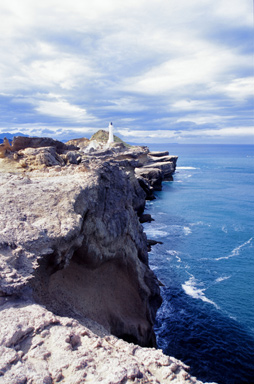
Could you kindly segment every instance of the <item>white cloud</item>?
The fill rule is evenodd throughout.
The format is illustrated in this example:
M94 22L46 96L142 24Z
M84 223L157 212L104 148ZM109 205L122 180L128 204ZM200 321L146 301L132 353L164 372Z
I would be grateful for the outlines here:
M170 59L163 63L156 66L142 75L124 80L123 85L126 90L134 92L155 95L173 94L177 90L178 93L188 94L191 90L196 88L198 93L209 93L218 89L227 88L229 81L232 81L232 73L234 69L240 66L250 68L251 66L251 57L249 61L245 62L246 58L245 59L234 52L234 50L230 51L225 51L224 47L219 47L197 39L194 41L186 41L187 47L182 46L182 51L178 53L177 57Z
M64 100L50 101L40 100L37 107L35 109L41 114L57 117L65 119L69 119L73 121L74 122L82 122L94 119L93 117L87 114L86 110L77 106L69 104L68 102Z
M205 115L201 114L197 115L192 114L190 115L185 115L185 117L181 117L176 120L176 123L185 122L191 122L197 125L210 124L210 125L218 123L221 123L222 119L227 121L228 119L230 120L234 118L235 117L231 115L227 116L215 115L216 114Z
M220 85L215 86L216 90L216 92L220 92L226 94L229 98L233 98L238 100L241 101L250 97L253 98L254 94L253 92L254 88L254 77L247 77L243 78L238 78L234 79L226 84Z
M118 111L123 111L127 112L131 111L132 112L143 111L148 109L148 106L144 105L142 105L139 101L134 99L135 98L131 98L125 97L127 98L121 98L114 100L112 100L110 101L112 105L108 105L101 108L104 109Z
M0 4L1 19L0 30L1 35L0 48L1 59L0 68L0 87L2 97L13 101L6 101L7 114L2 114L0 124L9 126L14 119L21 119L23 124L27 115L22 113L20 106L15 110L17 101L32 105L28 115L36 121L43 116L58 117L69 121L73 118L79 124L90 124L91 118L101 127L109 115L121 125L139 123L136 127L142 131L142 127L158 128L164 136L163 129L176 123L192 122L199 125L210 123L217 128L227 127L232 109L238 126L244 126L244 121L236 109L239 104L243 110L246 101L252 94L251 70L252 60L248 46L248 29L252 21L252 5L249 0L175 0L130 0L124 4L116 0L43 0L10 0ZM246 110L245 118L251 114ZM239 135L234 130L231 135Z
M142 140L142 142L153 142L162 143L166 140L171 140L175 142L187 142L191 139L198 139L198 141L194 140L194 141L199 142L210 140L215 141L221 138L227 138L234 137L238 138L245 137L249 138L247 143L254 143L254 138L253 127L225 127L227 128L215 129L194 129L190 131L184 129L180 131L172 130L156 130L152 131L142 130L133 130L126 128L118 131L121 135L133 142L138 142L136 141Z

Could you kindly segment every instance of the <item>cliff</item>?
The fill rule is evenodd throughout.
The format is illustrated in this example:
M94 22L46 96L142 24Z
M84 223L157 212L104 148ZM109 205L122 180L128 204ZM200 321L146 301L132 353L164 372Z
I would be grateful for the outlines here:
M186 372L187 366L153 348L141 348L155 346L153 327L156 312L161 302L158 280L148 265L147 240L138 217L144 209L148 189L151 194L153 189L145 173L137 175L134 171L157 163L159 172L165 172L165 165L161 167L161 161L152 159L147 148L136 147L128 150L121 145L87 155L77 149L52 142L40 147L43 140L31 141L27 147L8 147L5 142L5 151L0 162L1 175L0 182L1 201L0 242L1 273L0 290L1 325L0 329L1 351L0 383L71 383L167 383L173 379L177 382L199 383ZM164 163L173 169L166 158Z

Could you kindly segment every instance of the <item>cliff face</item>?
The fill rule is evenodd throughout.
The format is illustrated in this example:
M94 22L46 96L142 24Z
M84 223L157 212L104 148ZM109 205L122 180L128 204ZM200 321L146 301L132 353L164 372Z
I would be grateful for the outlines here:
M135 176L134 169L143 166L148 162L146 149L131 150L115 149L109 152L95 154L88 157L76 152L70 155L68 148L60 155L50 147L40 149L11 151L8 158L1 159L0 191L1 195L0 248L1 268L0 297L1 320L0 335L2 358L0 372L0 383L84 383L88 377L91 382L118 383L138 382L143 383L155 383L175 378L180 381L197 382L189 377L182 363L164 356L155 350L147 350L115 339L111 334L143 346L155 346L153 327L156 312L161 302L157 278L148 266L147 240L136 214L144 209L146 193ZM46 162L50 153L51 163ZM25 173L21 161L25 161ZM147 357L147 366L142 360ZM73 155L77 162L72 163ZM59 162L53 165L56 158Z
M110 332L125 339L134 341L142 345L154 345L154 337L152 329L155 314L160 302L159 290L156 278L147 265L146 239L136 213L133 208L133 186L128 177L118 166L107 164L94 165L93 170L88 171L80 165L77 172L62 176L58 173L49 177L25 177L5 175L2 179L1 194L2 198L1 245L2 254L8 268L4 270L1 288L3 294L24 294L24 288L32 288L31 295L36 301L44 305L55 313L63 315L71 315L80 319L88 317L100 323Z

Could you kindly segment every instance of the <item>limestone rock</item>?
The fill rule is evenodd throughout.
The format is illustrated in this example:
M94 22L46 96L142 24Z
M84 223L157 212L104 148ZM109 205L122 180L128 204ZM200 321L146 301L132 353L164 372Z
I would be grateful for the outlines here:
M161 190L162 180L163 182L164 176L163 178L164 175L161 169L157 168L150 166L152 167L147 167L137 168L136 167L135 172L138 177L138 180L141 181L141 185L142 187L142 182L140 178L141 177L146 180L148 181L150 187L152 187L152 190Z
M61 157L57 154L56 149L55 147L51 147L35 148L28 147L23 150L18 151L18 157L17 159L20 163L22 167L29 167L33 169L37 169L46 166L51 166L62 165L63 163Z
M65 145L72 145L79 148L79 149L83 149L87 147L89 143L90 140L86 138L76 138L78 139L73 139L66 142Z
M70 173L64 174L55 171L51 172L49 177L33 175L32 171L27 176L4 174L0 184L1 199L0 206L2 217L0 224L0 253L3 270L0 288L2 295L18 295L23 297L28 288L32 289L31 294L34 300L44 305L55 313L62 315L69 315L79 318L87 317L99 322L110 332L125 339L134 341L142 345L154 345L155 341L153 329L154 316L161 300L157 280L146 279L151 273L147 260L146 237L140 224L136 211L145 198L132 170L132 177L116 164L98 162L89 172L77 173L68 167ZM30 148L24 151L35 151ZM154 303L154 309L150 303Z
M4 140L2 144L0 144L0 158L4 158L5 157L7 152L11 151L11 147L9 143L9 140L5 138L4 139Z
M22 301L6 299L1 305L0 320L1 325L0 330L0 384L19 384L23 383L38 384L51 384L55 383L72 384L94 383L111 384L131 383L150 384L168 384L172 382L177 383L202 384L188 374L186 365L172 357L167 357L159 350L152 348L142 348L131 343L127 343L112 336L95 323L87 324L93 331L72 318L57 316L40 305Z
M162 151L164 152L158 151L153 151L149 152L149 155L155 157L159 157L168 156L169 154L169 152L167 151Z
M70 144L69 146L59 141L46 137L42 138L40 137L33 137L17 136L13 138L11 149L12 147L12 151L18 151L29 147L30 148L51 147L55 147L58 154L62 153L67 150L71 150L76 149L78 148Z
M148 265L147 240L137 214L144 211L146 193L140 182L141 178L147 188L153 189L152 185L163 171L155 166L156 172L149 168L148 149L139 147L126 150L120 145L103 154L83 155L77 150L46 140L24 141L17 139L6 158L0 160L0 216L0 384L46 384L61 383L65 384L98 383L108 384L137 383L167 384L173 381L177 383L202 383L188 374L188 367L178 360L166 356L159 350L140 346L155 346L153 327L156 312L161 303L159 282ZM141 176L143 170L157 173L149 180ZM23 160L26 165L24 173L17 165ZM67 165L63 160L67 153Z

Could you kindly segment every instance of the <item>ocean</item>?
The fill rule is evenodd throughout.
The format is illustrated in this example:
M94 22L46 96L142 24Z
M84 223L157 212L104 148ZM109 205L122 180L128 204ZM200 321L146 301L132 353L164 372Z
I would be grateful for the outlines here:
M170 154L179 156L173 182L163 182L163 190L156 193L156 199L146 204L146 213L150 213L155 221L143 225L148 238L164 242L153 246L149 255L150 265L163 285L161 289L163 303L157 314L155 329L158 347L168 354L180 359L191 367L190 373L203 381L229 384L254 383L254 222L253 218L254 208L254 145L196 145L165 144L161 145L149 145L150 150L168 150Z

